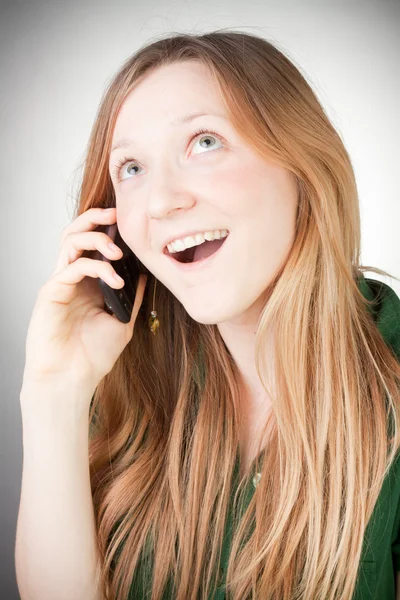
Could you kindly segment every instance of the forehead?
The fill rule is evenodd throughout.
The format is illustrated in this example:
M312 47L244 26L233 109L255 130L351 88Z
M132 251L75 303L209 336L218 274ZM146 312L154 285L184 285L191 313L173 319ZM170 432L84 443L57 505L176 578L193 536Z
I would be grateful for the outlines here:
M186 61L160 67L140 79L124 101L119 112L113 134L113 144L128 133L142 127L149 133L165 127L175 128L180 125L179 118L192 113L202 113L226 115L225 107L216 84L206 66L197 61Z

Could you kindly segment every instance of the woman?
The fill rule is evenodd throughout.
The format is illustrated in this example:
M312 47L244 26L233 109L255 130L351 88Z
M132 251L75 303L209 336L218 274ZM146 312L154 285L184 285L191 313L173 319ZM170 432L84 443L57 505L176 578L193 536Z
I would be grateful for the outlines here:
M200 598L319 599L380 597L394 598L396 569L400 569L399 519L385 508L397 509L399 496L386 494L399 468L395 462L399 446L400 300L388 285L364 278L363 271L387 272L360 265L360 215L356 182L348 153L304 76L276 46L252 34L221 31L198 35L177 35L149 43L127 60L106 90L92 131L76 220L66 228L56 270L41 297L42 305L57 298L81 307L84 298L86 320L93 316L85 345L79 335L82 353L69 360L69 381L78 368L86 399L91 389L89 466L103 597L113 599L138 598L190 600ZM140 280L130 323L124 325L103 310L103 299L94 287L97 276L112 284L110 264L80 258L84 250L98 249L113 261L121 257L106 250L107 235L92 230L103 223L117 223L122 238L151 274ZM27 354L22 410L27 416L36 394L29 382L46 379L48 391L55 371L55 352L47 345L42 364L35 353ZM384 507L384 517L367 538L370 515ZM105 221L98 207L117 207ZM89 277L90 288L83 289L83 277Z

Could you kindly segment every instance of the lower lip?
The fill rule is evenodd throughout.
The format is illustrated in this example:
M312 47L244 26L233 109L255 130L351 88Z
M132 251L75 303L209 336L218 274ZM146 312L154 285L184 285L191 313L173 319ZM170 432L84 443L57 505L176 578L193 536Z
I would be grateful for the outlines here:
M221 252L227 243L227 239L230 235L230 232L226 237L224 242L218 249L218 250L211 255L203 259L190 263L182 263L176 260L170 255L166 255L169 260L179 269L184 272L188 272L198 270L210 266L212 262Z

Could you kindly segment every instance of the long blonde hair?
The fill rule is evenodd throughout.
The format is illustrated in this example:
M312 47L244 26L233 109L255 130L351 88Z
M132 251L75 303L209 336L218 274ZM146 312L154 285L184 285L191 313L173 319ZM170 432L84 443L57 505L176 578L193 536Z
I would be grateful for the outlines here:
M294 174L298 187L298 209L295 238L291 251L271 286L259 323L256 340L256 369L272 401L274 420L271 436L254 463L264 473L241 521L235 523L226 581L230 599L350 599L355 588L365 531L385 477L399 449L400 365L393 351L387 346L369 311L370 306L357 285L365 270L391 276L383 270L360 266L360 213L355 177L349 155L306 79L277 46L252 34L221 30L200 35L180 34L155 40L128 58L105 91L89 141L77 215L92 207L116 204L108 167L112 134L119 108L139 78L159 67L181 60L199 60L209 68L226 106L229 117L242 137L269 160L274 160ZM89 437L90 471L99 550L102 561L101 581L105 599L126 600L139 559L152 570L152 600L159 600L171 573L176 600L212 597L238 450L239 388L238 370L216 326L196 323L164 285L157 283L156 306L161 325L154 338L146 323L152 309L154 279L150 275L132 339L108 375L98 384L90 410L90 420L97 419ZM275 334L274 394L270 389L264 364L266 333L273 322ZM242 478L234 502L240 500L247 475ZM393 426L392 436L388 435L389 420Z

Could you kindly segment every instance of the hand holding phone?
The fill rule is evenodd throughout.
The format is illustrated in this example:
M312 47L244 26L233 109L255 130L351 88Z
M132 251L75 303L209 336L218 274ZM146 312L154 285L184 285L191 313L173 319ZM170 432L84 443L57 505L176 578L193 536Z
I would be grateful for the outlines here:
M144 295L147 278L143 275L139 277L144 268L117 233L115 222L115 210L108 212L100 208L91 208L77 217L64 230L55 269L48 281L39 290L28 329L25 349L26 359L22 385L33 383L47 384L55 389L61 387L85 389L85 397L90 398L101 379L110 371L124 348L132 337L134 326ZM103 233L103 229L110 232L124 253L120 261L108 246L110 239ZM125 284L118 282L114 277L114 269L123 277ZM101 225L93 231L94 222ZM92 252L101 259L93 260ZM110 312L103 309L105 304Z

